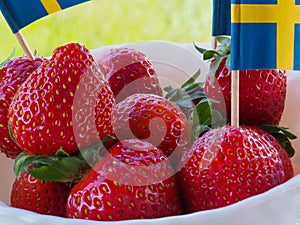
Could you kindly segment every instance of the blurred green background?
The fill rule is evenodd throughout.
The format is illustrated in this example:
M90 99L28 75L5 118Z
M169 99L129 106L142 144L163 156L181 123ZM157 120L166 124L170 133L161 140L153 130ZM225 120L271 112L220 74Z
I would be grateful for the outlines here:
M32 51L36 50L38 55L43 56L49 56L56 47L71 42L78 42L91 49L97 48L106 45L133 42L139 42L149 40L164 40L181 43L186 43L195 41L206 42L210 42L211 38L211 0L93 0L40 19L22 29L23 35L27 41ZM20 47L2 15L0 15L0 62L4 60L10 53L14 47L17 49L16 56L24 55Z

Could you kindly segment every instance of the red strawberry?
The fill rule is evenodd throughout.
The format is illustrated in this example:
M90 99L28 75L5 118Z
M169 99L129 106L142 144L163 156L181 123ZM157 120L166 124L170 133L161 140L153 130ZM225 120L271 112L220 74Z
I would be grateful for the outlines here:
M113 114L112 121L117 137L120 140L135 138L147 140L148 141L159 148L169 157L175 150L174 159L176 160L181 154L183 149L187 148L189 145L189 125L185 116L175 104L164 98L153 94L134 94L117 104Z
M83 148L87 145L92 144L107 135L112 133L112 127L110 121L111 112L114 104L114 100L113 95L104 77L90 53L85 47L74 43L59 47L55 50L52 57L49 61L42 64L22 85L16 94L10 107L9 114L9 123L16 141L21 148L30 153L36 154L53 155L61 148L68 153L72 155L78 152L78 147Z
M145 54L137 50L130 48L121 47L117 48L113 48L109 49L98 56L97 61L100 67L106 76L117 101L118 102L135 93L145 93L156 94L162 96L162 90L159 84L158 77L151 63Z
M276 147L271 144L268 140L251 128L242 126L238 127L226 126L210 130L196 141L188 153L184 156L183 161L185 163L182 168L178 173L178 178L181 188L182 194L187 212L192 212L223 207L268 190L285 181L285 175L284 166Z
M14 207L23 209L28 210L42 214L52 215L66 217L66 204L69 193L71 189L67 184L58 182L46 182L35 178L30 175L25 171L23 171L20 176L14 182L11 193L11 206Z
M283 113L285 100L286 96L287 80L286 72L282 70L277 70L273 69L269 70L248 70L240 71L239 75L240 85L240 90L240 103L239 107L240 113L240 122L241 124L258 126L257 125L267 124L278 125ZM208 97L219 101L219 104L215 104L216 108L226 116L230 122L231 96L231 74L228 57L230 52L230 40L223 37L219 39L221 44L216 51L205 51L204 49L198 48L204 55L204 59L214 58L210 66L211 67L212 75L208 77L205 86L205 91Z
M283 165L285 173L285 182L295 176L294 171L294 170L291 159L290 158L295 154L294 150L291 145L289 139L296 139L297 137L292 134L285 129L286 128L275 126L269 126L265 125L261 127L262 129L252 127L253 131L254 130L265 138L276 148L283 163ZM266 130L266 131L261 130L263 129Z
M14 95L18 89L21 84L27 79L32 72L36 70L45 59L36 56L34 61L30 60L24 56L9 60L0 70L0 134L0 151L4 153L8 157L12 158L16 158L18 154L22 151L16 143L12 139L9 133L8 126L8 109Z
M174 176L174 172L166 156L157 148L149 143L134 139L118 142L110 149L110 153L97 164L82 181L75 185L70 194L67 205L67 213L68 217L96 220L123 220L143 218L156 218L166 216L178 215L182 213L177 187Z

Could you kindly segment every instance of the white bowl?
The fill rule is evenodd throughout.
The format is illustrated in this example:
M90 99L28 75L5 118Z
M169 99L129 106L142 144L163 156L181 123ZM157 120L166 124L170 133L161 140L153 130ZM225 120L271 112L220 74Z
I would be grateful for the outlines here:
M180 225L184 224L195 225L201 224L206 225L252 225L256 224L265 225L300 225L300 140L293 141L296 152L293 161L295 168L296 176L287 182L272 189L262 194L255 196L223 208L195 213L186 215L146 220L136 220L116 222L109 222L113 225L155 225ZM159 75L162 86L166 86L170 84L174 86L178 86L201 67L203 81L208 70L207 64L202 61L202 57L194 48L192 43L184 44L179 44L162 41L149 41L147 42L128 44L122 44L121 46L132 47L144 52L150 59ZM107 224L107 222L101 222L60 218L60 217L40 215L35 213L24 210L12 208L8 206L9 202L10 189L14 180L13 167L13 161L0 154L0 224L11 225L41 225L59 224L64 225L96 225ZM288 90L285 109L281 125L289 127L291 131L300 137L300 105L294 102L300 97L300 73L288 71ZM95 57L100 53L111 46L106 46L92 51ZM209 48L209 44L205 44L197 43Z
M300 175L298 175L287 182L272 189L264 193L244 200L229 206L213 210L204 211L186 215L161 218L157 219L132 220L116 222L108 222L112 225L181 225L185 224L192 225L197 225L201 224L206 225L252 225L256 224L263 225L300 225ZM56 224L65 225L96 225L107 224L107 222L89 221L85 220L69 219L52 216L46 216L24 210L11 208L0 202L0 224L7 225L52 225Z

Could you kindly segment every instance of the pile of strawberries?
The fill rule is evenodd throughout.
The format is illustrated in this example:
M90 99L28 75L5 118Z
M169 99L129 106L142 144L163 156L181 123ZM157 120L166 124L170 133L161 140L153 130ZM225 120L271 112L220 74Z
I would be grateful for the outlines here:
M198 72L179 88L166 87L167 95L159 84L159 76L144 53L130 48L111 48L94 59L88 49L79 44L72 43L56 48L51 58L36 57L34 61L21 57L9 60L0 68L0 149L7 157L15 159L15 167L16 179L11 190L11 206L50 215L65 217L107 221L165 217L223 207L264 192L286 181L294 176L293 168L290 159L294 152L288 139L297 138L279 124L284 106L286 90L286 71L268 70L246 71L241 74L241 124L238 128L228 125L230 102L230 72L227 62L228 54L220 54L217 50L207 51L195 46L203 54L205 59L213 57L211 65L212 72L205 85L197 81ZM220 48L227 47L228 39L220 38Z

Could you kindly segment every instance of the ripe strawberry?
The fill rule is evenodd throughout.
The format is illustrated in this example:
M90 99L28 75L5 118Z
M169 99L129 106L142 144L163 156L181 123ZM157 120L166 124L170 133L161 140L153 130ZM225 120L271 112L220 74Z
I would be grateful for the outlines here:
M107 135L112 133L112 127L110 121L111 112L114 104L114 100L113 95L104 77L90 53L85 47L75 43L71 43L64 46L59 47L53 52L53 56L49 61L42 64L37 70L32 73L30 78L23 83L16 94L9 109L9 122L13 134L18 145L24 150L30 153L35 154L53 155L61 148L68 153L72 155L78 153L78 147L83 148L87 145L92 144Z
M251 128L254 130L265 138L276 148L283 163L283 165L285 173L285 180L283 181L286 181L294 177L294 170L291 159L290 159L294 154L295 152L289 140L290 139L294 139L298 138L284 128L279 126L269 126L265 125L260 127L261 129L254 127Z
M186 211L191 212L217 208L229 205L244 199L264 192L285 181L285 175L284 166L276 147L271 144L268 140L251 128L242 126L238 127L226 126L210 130L197 140L193 145L189 152L184 156L183 161L185 164L178 173L178 179L180 184Z
M7 61L4 65L0 70L0 134L0 151L4 153L7 157L12 158L16 158L18 154L22 151L16 143L12 139L9 133L8 126L8 109L13 97L20 86L29 76L32 72L36 70L45 59L36 56L34 61L30 60L27 57L23 56Z
M59 216L66 217L66 204L69 193L71 189L67 184L58 182L48 182L42 181L29 175L26 171L23 171L19 177L15 179L11 192L11 206L14 207L23 209L28 210L42 214Z
M130 48L122 47L117 48L112 48L107 50L97 57L97 61L104 74L105 74L112 90L116 98L116 101L119 102L124 99L128 96L137 93L143 93L156 94L162 96L162 90L159 83L157 75L151 63L145 54L137 50Z
M110 149L110 153L97 164L82 181L75 185L70 194L67 204L67 213L68 217L95 220L102 220L106 221L113 220L123 220L143 218L156 218L181 214L182 210L179 199L177 187L174 176L174 172L166 156L157 148L149 143L134 139L119 142Z
M164 98L153 94L134 94L117 104L112 117L112 122L117 138L120 140L135 138L146 140L159 148L164 152L166 156L170 156L174 152L176 153L172 156L174 160L178 159L181 155L182 151L189 146L189 125L185 116L175 104Z
M283 112L286 95L287 81L286 71L272 69L266 70L246 70L240 71L239 76L240 84L239 89L240 103L239 107L240 113L240 124L259 126L257 125L267 124L278 125L280 121ZM205 92L209 98L212 98L220 102L214 106L226 116L230 122L231 96L231 72L228 57L230 53L230 40L223 37L219 39L221 44L216 51L207 51L197 47L200 52L204 54L204 59L213 59L210 66L212 74L207 79L205 86Z

